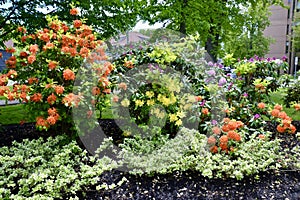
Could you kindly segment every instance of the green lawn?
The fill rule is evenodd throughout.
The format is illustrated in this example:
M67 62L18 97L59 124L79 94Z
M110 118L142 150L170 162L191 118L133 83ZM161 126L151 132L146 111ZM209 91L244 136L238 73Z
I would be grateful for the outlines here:
M20 104L16 105L2 106L0 108L0 123L4 125L13 124L19 124L21 120L26 120L24 121L28 122L28 114L24 108L24 105Z

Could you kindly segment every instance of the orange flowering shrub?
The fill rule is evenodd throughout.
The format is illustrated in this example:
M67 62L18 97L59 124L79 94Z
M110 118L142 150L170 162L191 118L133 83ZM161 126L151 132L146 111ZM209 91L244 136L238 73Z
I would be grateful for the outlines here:
M230 118L224 118L223 121L222 127L220 128L217 126L213 126L212 131L213 135L212 135L208 138L207 143L210 147L210 151L213 153L222 152L228 153L230 152L234 152L238 145L242 140L242 137L238 131L238 129L243 128L244 125L243 122L229 119Z
M48 27L37 31L33 34L26 34L26 30L20 26L16 31L16 47L22 51L17 54L15 48L8 48L6 51L14 54L6 62L7 69L0 77L0 95L5 97L10 100L17 99L21 102L25 102L28 109L35 119L37 128L41 130L46 130L60 121L68 126L72 124L71 109L87 102L90 103L90 99L86 99L80 94L74 94L73 91L77 71L82 67L84 62L93 63L92 69L95 73L98 80L94 87L97 92L92 94L92 89L88 92L93 100L94 104L98 104L99 96L109 92L110 83L107 77L110 73L113 67L107 60L104 49L103 42L96 39L92 28L84 24L84 21L77 19L70 25L58 20L57 17L47 17L48 23ZM6 85L9 79L17 82L11 91ZM70 15L78 15L79 11L76 7L70 10Z
M282 111L282 106L277 104L278 105L275 105L273 110L270 111L271 116L279 123L276 128L279 133L285 133L285 132L294 134L296 132L296 128L295 126L291 124L292 120L292 118L287 115L286 112Z

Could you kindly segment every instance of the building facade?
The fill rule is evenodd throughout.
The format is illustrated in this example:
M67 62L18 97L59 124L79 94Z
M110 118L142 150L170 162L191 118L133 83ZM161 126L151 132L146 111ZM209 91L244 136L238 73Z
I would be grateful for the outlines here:
M294 74L299 68L297 60L298 60L297 56L292 47L292 28L295 12L299 11L300 7L300 1L296 0L284 0L284 4L289 8L283 8L279 6L271 6L270 9L271 14L270 18L270 26L265 29L264 33L266 37L272 37L275 41L270 46L270 50L266 57L270 57L281 58L286 55L290 66L289 73Z

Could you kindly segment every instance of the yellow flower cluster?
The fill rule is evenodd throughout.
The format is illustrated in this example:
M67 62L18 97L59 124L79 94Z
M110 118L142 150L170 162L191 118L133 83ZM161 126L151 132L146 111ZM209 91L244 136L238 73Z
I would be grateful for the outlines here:
M164 106L168 106L173 104L176 103L177 100L174 94L175 93L171 93L171 94L169 98L164 95L158 94L157 99L157 100L163 104Z

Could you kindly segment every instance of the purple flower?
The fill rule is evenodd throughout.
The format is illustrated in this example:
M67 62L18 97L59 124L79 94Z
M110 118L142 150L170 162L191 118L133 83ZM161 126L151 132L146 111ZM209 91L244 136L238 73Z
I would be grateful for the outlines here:
M247 97L246 98L249 96L248 93L245 92L243 95L243 97Z
M211 76L215 76L216 74L215 70L210 70L206 73Z
M200 104L200 106L204 106L206 101L207 100L203 100Z
M267 58L267 61L270 62L271 60L271 58Z
M209 63L208 61L208 66L213 66L214 64L214 63L210 61Z
M250 57L249 62L254 62L254 60L255 59L251 58Z
M221 77L219 81L218 85L221 86L225 85L227 82L225 78L223 77Z
M217 125L217 121L216 120L212 120L211 123L213 125Z
M287 59L287 56L283 56L282 59L284 61L288 60Z
M229 87L228 85L228 90L232 90L231 89L233 85L233 82L230 82Z
M254 119L256 119L260 118L260 115L259 114L255 114L254 117Z

